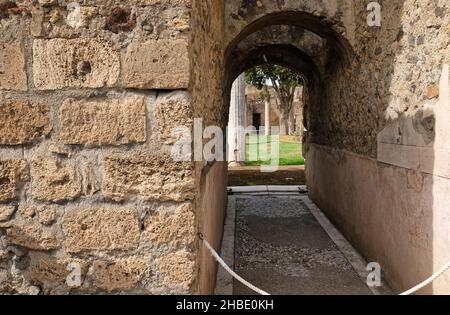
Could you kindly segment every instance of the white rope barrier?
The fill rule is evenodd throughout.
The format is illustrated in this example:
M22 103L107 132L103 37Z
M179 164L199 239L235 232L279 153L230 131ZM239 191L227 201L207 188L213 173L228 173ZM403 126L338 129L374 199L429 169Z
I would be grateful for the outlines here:
M399 295L404 296L406 296L411 295L424 288L432 283L441 276L449 270L450 270L450 261L448 264L432 276L420 284L413 288Z
M255 292L261 295L270 295L270 294L258 288L247 281L238 275L229 267L228 266L219 255L212 247L206 239L204 239L203 235L199 233L199 238L202 240L204 244L211 253L218 263L232 276L237 280Z
M243 284L255 292L261 295L270 295L270 294L260 289L247 281L234 272L223 260L220 256L203 236L202 234L199 234L199 237L215 259L230 275ZM428 286L445 273L450 270L450 261L448 264L432 276L420 284L409 290L399 295L402 296L406 296L411 295L424 288Z

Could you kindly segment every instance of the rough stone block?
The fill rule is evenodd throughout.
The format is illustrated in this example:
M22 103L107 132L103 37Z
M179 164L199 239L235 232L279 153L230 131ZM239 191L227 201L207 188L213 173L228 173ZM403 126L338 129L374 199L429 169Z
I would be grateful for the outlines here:
M178 294L185 294L189 293L190 288L194 280L195 274L195 266L194 255L185 251L180 251L158 259L156 261L156 269L160 276L162 284L167 286L173 290Z
M45 225L49 225L53 224L57 217L57 211L55 206L45 205L47 206L43 206L37 207L36 211L38 215L38 220L41 224Z
M0 162L0 202L6 202L17 199L17 191L22 183L29 179L28 170L28 166L26 162L21 160L5 160Z
M21 217L26 220L29 220L33 219L36 213L36 209L35 208L33 205L26 204L22 204L20 208L19 207L19 212Z
M27 248L35 250L51 250L59 248L60 244L53 229L45 228L39 224L35 223L18 223L7 229L7 233L8 239L11 243L17 245Z
M64 233L66 250L72 253L94 250L131 250L138 247L140 235L139 221L136 210L120 209L85 209L80 211L71 211L66 213L62 220L62 226Z
M144 223L145 229L142 240L143 243L159 246L166 246L173 251L183 249L192 245L195 240L195 216L192 204L188 203L187 203L176 206L161 206L156 212L145 218Z
M62 142L66 144L105 145L116 145L127 144L146 141L146 112L144 102L144 97L138 96L115 99L89 100L78 100L70 99L64 102L59 111L60 121L60 130L59 137Z
M32 195L35 200L57 202L68 200L73 200L81 195L81 182L79 175L74 166L64 165L58 160L52 157L46 156L40 156L38 155L33 157L31 170L32 180Z
M122 57L122 66L123 72L122 79L124 87L146 89L183 89L188 88L190 71L188 51L188 45L186 41L177 39L178 40L152 40L144 42L135 41L130 44Z
M48 106L35 104L30 102L12 101L0 101L0 144L9 145L16 145L29 143L38 138L43 136L47 136L52 130L48 115L49 115L49 111Z
M134 155L112 154L105 157L102 163L102 171L103 177L102 190L105 197L117 201L124 201L131 197L136 196L148 201L154 200L165 201L181 201L192 200L194 197L194 186L193 163L187 162L175 162L170 156L142 154L135 153Z
M119 76L120 68L120 60L111 43L95 39L52 39L50 40L35 40L33 46L33 69L34 83L37 89L42 90L52 90L61 89L69 87L76 88L93 88L110 87L115 85Z
M133 257L132 258L120 259L112 262L106 261L95 261L93 264L93 273L94 285L109 292L117 290L128 290L133 288L141 279L148 267L148 263L141 259Z
M14 206L4 206L0 205L0 222L8 221L16 211L16 207Z
M42 253L30 252L30 264L29 271L32 280L46 287L51 287L60 286L71 287L76 285L76 279L71 278L71 273L76 267L80 272L80 282L82 282L87 271L87 266L85 262L79 259L73 259L65 257L60 258L54 257Z
M13 43L0 43L0 89L9 90L14 90L27 91L27 76L25 70L25 59L22 48L20 43L17 42Z
M40 224L46 225L52 225L56 219L58 214L57 212L58 206L52 205L45 205L39 206L31 204L25 204L21 204L19 209L20 217L25 220L32 220L37 217Z
M154 110L154 115L155 117L157 134L159 138L158 140L168 145L172 145L179 141L184 135L177 135L176 129L180 127L187 128L188 130L192 130L193 120L193 112L192 105L187 95L183 93L178 93L176 94L172 94L159 100L155 105Z

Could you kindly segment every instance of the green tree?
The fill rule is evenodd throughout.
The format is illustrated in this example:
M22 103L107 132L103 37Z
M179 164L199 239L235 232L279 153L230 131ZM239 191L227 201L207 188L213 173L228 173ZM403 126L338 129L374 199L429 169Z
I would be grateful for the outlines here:
M256 66L245 72L245 77L246 83L252 85L261 91L261 98L267 101L270 101L270 95L268 87L268 82L272 86L276 93L278 100L277 105L277 109L280 115L280 133L283 135L288 134L293 126L291 126L292 123L289 118L293 109L294 98L296 89L301 86L303 86L303 78L297 73L292 70L279 65L269 64L263 64L265 65Z

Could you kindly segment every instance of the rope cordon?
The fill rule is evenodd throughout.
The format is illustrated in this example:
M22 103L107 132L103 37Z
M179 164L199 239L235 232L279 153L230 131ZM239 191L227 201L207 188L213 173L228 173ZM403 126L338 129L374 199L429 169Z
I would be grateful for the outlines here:
M204 237L200 232L198 236L205 246L210 252L215 259L231 276L255 292L261 295L270 295L270 294L260 289L247 281L234 272L225 262L215 250ZM399 295L406 296L411 295L424 288L428 286L445 273L450 270L450 261L448 264L432 276L423 282L411 289Z
M450 261L448 264L432 276L420 284L413 288L399 295L405 296L410 295L411 295L422 289L426 287L432 283L441 276L449 270L450 270Z
M258 288L247 281L234 272L223 260L219 255L212 247L209 243L203 236L202 234L199 234L199 237L203 242L206 247L219 264L233 277L240 282L255 292L261 295L270 295L270 294Z

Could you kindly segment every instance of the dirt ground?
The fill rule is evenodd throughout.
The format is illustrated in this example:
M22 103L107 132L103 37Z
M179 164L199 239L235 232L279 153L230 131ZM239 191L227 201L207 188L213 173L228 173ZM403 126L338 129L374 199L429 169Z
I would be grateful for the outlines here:
M285 167L280 167L279 171L271 173L262 173L260 167L240 167L230 168L228 173L229 177L228 182L228 186L245 186L268 185L305 185L305 166L287 166Z

